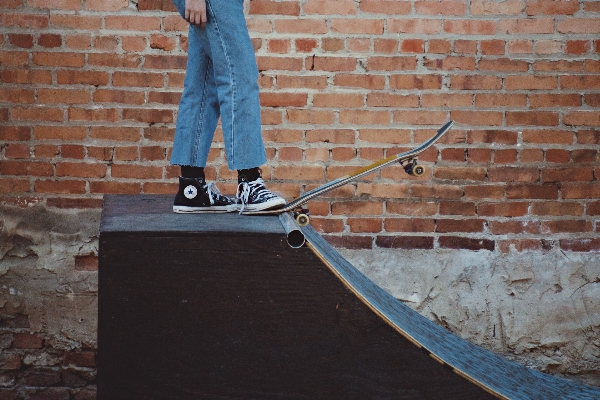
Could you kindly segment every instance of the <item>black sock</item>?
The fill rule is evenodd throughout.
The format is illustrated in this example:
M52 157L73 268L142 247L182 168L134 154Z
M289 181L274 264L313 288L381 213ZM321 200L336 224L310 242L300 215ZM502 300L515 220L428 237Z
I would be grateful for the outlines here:
M181 176L185 178L200 178L204 179L205 177L204 172L204 168L202 167L188 166L181 166Z
M240 176L245 176L249 183L250 182L254 181L261 177L260 171L261 170L257 167L254 168L238 170L238 182Z

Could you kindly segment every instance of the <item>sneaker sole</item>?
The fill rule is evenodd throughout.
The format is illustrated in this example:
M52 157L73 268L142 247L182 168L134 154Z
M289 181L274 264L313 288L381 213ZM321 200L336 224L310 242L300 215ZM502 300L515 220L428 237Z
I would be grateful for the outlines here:
M263 203L255 204L246 204L243 209L242 214L246 211L260 211L278 208L282 207L286 204L285 200L281 199L274 199ZM241 206L238 207L241 209Z
M238 211L239 209L237 203L232 205L224 206L198 207L180 206L173 206L173 212L178 213L222 213Z

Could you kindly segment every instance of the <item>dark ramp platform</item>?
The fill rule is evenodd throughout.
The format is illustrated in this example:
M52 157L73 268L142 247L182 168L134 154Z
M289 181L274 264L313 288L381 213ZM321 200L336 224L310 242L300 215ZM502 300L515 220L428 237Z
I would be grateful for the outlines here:
M381 290L347 262L310 227L303 229L310 246L292 250L286 243L286 235L278 217L227 215L176 215L171 212L172 196L106 196L100 233L98 360L98 399L487 399L495 396L518 399L600 399L600 390L552 377L518 366L455 336L421 316Z

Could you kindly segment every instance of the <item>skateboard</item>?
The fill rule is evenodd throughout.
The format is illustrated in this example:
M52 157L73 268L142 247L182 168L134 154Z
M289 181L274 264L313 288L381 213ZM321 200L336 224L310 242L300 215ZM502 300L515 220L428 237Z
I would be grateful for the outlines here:
M417 147L402 153L397 154L363 167L345 176L328 182L320 186L305 193L299 197L278 208L258 211L243 211L242 214L247 215L277 215L286 212L293 212L296 222L301 226L306 226L309 222L309 215L308 210L301 207L314 198L331 191L359 178L397 162L401 164L408 175L419 176L425 172L425 166L417 164L417 159L418 155L429 148L440 139L443 135L449 131L455 121L450 121L439 129L435 135L428 140Z

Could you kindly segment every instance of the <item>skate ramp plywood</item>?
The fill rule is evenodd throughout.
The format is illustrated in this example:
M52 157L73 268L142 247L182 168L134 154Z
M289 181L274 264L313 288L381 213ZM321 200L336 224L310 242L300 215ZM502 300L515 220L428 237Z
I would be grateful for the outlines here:
M98 399L485 399L498 397L517 398L600 398L600 391L544 375L511 363L447 332L394 299L349 264L310 227L303 229L309 247L289 248L283 227L276 216L241 216L237 214L181 215L171 213L172 196L106 196L100 232L99 259Z

